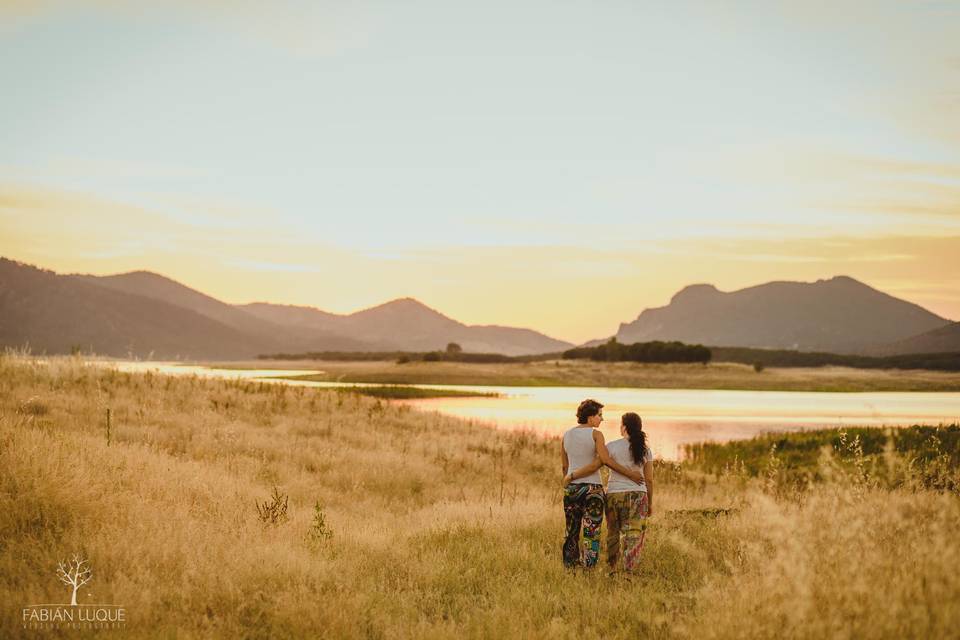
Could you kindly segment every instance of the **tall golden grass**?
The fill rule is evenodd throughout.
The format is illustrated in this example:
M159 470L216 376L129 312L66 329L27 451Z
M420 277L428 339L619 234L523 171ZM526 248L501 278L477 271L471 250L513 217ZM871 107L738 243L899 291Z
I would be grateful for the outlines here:
M632 577L564 572L560 559L563 519L560 505L558 441L522 433L508 433L351 394L254 382L119 373L69 357L38 361L11 355L0 359L0 597L4 607L0 637L75 636L77 632L23 630L20 608L33 603L68 602L67 591L55 578L56 561L78 552L90 559L94 578L78 595L79 602L122 603L128 611L125 637L533 638L774 638L957 637L960 621L960 503L957 496L916 487L889 490L843 475L796 492L770 491L764 480L733 473L710 477L679 465L659 464L656 503L641 571ZM288 498L286 517L266 525L258 514L275 489ZM111 411L110 443L106 436L106 409Z

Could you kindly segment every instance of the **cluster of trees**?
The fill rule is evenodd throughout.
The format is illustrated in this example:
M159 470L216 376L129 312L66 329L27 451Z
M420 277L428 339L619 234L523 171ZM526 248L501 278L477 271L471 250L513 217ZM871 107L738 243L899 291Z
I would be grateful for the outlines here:
M332 351L323 351L320 352L260 354L257 358L263 360L309 360L332 361L383 361L394 360L408 353L399 351L393 352L354 352Z
M622 344L612 338L606 343L596 347L575 348L564 352L512 357L494 353L465 353L457 342L448 344L446 349L426 352L395 351L391 352L340 352L334 351L260 355L259 359L350 361L394 361L402 364L419 361L434 362L495 363L548 361L562 357L566 359L590 359L596 361L677 362L734 362L752 365L758 372L767 367L814 367L831 365L870 369L920 369L950 371L960 371L960 353L934 353L876 357L816 352L730 347L707 347L700 345L688 345L677 341Z
M752 364L761 371L763 367L814 367L831 365L870 369L920 369L950 371L960 371L960 353L939 353L917 354L877 357L817 352L804 352L788 350L774 350L734 347L711 347L714 361Z
M434 351L421 354L410 354L419 356L417 359L428 362L446 361L455 362L478 363L492 363L515 362L515 358L501 354L489 353L465 353L460 345L456 343L449 343L444 351ZM411 360L401 358L396 361L402 364Z
M594 347L584 347L571 349L563 353L563 359L590 359L596 361L624 361L665 363L672 362L693 362L708 363L712 357L711 350L703 345L689 345L676 341L667 342L657 341L628 344L619 343L615 338L611 338L607 343Z
M394 361L400 364L418 361L434 362L441 361L476 363L490 363L523 362L547 356L529 356L513 357L501 354L491 353L466 353L458 343L449 343L446 349L426 352L395 351L391 352L342 352L336 351L310 352L298 354L266 354L258 356L259 359L272 360L310 360L333 361Z

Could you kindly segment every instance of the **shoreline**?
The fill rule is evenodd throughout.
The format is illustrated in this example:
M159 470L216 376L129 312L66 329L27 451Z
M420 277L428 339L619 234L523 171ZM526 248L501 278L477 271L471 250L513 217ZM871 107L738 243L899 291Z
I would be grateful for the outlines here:
M265 360L224 362L210 361L193 361L194 365L228 369L255 369L282 368L290 370L321 370L320 374L284 377L311 381L392 385L427 385L525 387L562 387L760 391L852 393L869 392L960 392L960 373L921 370L875 369L857 369L844 367L788 368L769 368L757 373L751 366L732 363L684 364L610 363L555 361L528 363L469 364L444 362L400 364L382 361L289 361Z

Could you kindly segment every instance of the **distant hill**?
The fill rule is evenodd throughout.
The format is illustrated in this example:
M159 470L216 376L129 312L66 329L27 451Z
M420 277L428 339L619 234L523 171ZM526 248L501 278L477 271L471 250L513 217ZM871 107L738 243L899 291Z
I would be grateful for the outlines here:
M908 338L877 347L870 350L872 354L881 355L890 355L936 353L960 353L960 322L955 322L945 326Z
M330 351L351 352L443 349L450 342L457 342L467 351L524 355L562 350L572 345L526 329L463 325L412 299L401 299L348 315L331 314L312 308L266 304L230 305L163 276L144 271L109 276L63 275L0 257L0 346L23 346L28 343L35 353L68 353L75 348L104 355L165 359L245 359L268 353L297 353Z
M0 258L0 345L20 347L28 344L33 353L70 353L73 348L119 357L134 356L143 358L151 356L158 359L221 358L252 357L266 347L243 333L194 311L153 299L100 286L84 279L55 273Z
M202 293L164 276L146 271L136 271L127 273L106 276L76 275L77 278L112 289L164 301L177 306L190 309L239 330L257 332L265 326L264 322L250 314Z
M311 307L261 303L230 305L156 273L140 271L110 276L61 275L0 257L0 346L20 346L29 343L35 352L65 353L75 348L107 355L184 359L245 359L268 353L432 351L456 341L467 352L520 356L560 352L574 346L529 329L465 325L411 298L398 299L351 314L334 314ZM960 323L951 322L916 305L880 292L851 278L842 276L810 283L773 282L732 292L721 292L711 285L691 285L678 292L667 306L643 311L635 321L620 325L616 337L622 344L672 340L715 347L743 347L854 354L885 355L960 352Z
M610 338L603 338L601 339L593 339L579 345L578 344L578 348L591 348L599 346L608 342Z
M559 351L571 347L570 343L554 339L529 329L496 326L466 325L450 318L412 298L402 298L347 315L332 314L309 307L299 307L256 303L239 307L265 319L292 327L317 327L342 335L381 345L381 350L427 351L445 348L449 342L456 342L466 351L484 353L501 353L507 355L526 355Z
M345 337L323 329L305 326L289 328L262 318L239 307L225 303L164 276L146 271L137 271L128 273L106 276L79 275L75 277L104 287L161 301L199 313L249 336L256 344L270 345L268 351L325 350L362 351L378 347L361 340Z
M713 346L731 346L841 353L862 353L872 348L943 327L950 322L918 306L883 293L846 275L812 283L790 282L772 282L731 292L722 292L707 284L691 285L678 292L667 306L644 310L634 322L621 324L616 336L621 343L679 340L683 342Z
M238 308L263 319L279 325L298 327L308 327L331 328L336 325L337 321L340 316L307 306L285 305L262 302L256 302L237 306Z

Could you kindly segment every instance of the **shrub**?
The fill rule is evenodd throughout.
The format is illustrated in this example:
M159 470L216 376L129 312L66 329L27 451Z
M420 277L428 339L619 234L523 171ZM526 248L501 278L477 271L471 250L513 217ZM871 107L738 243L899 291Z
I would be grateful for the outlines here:
M271 499L262 503L256 502L259 518L264 524L271 525L278 525L284 523L289 519L288 512L288 495L280 493L277 487L274 487Z

